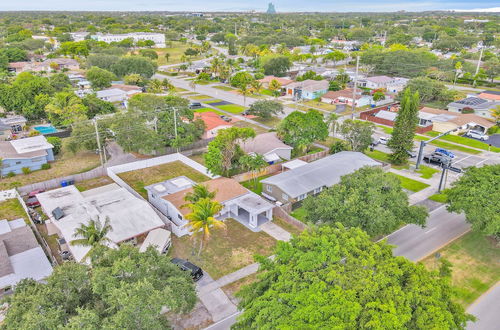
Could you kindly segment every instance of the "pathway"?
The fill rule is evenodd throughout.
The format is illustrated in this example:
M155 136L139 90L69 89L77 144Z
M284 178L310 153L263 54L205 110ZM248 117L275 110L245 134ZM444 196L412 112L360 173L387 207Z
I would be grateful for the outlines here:
M497 282L497 284L491 288L474 302L467 310L468 313L472 314L477 317L477 321L473 323L469 322L467 325L467 330L495 330L499 328L500 322L499 304L500 300L500 282Z

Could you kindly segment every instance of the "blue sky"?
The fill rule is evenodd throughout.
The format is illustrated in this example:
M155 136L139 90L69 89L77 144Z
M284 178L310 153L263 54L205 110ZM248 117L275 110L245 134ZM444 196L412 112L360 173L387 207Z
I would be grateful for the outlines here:
M16 1L0 0L0 11L7 10L77 10L98 11L102 10L109 11L117 10L122 11L233 11L251 10L266 11L268 0L255 0L251 1L235 0L186 0L182 1L176 0L20 0ZM277 11L331 11L344 12L361 11L395 11L402 10L413 11L463 9L477 9L498 7L498 1L494 0L405 0L385 0L373 1L361 0L357 1L347 0L270 0L275 4Z

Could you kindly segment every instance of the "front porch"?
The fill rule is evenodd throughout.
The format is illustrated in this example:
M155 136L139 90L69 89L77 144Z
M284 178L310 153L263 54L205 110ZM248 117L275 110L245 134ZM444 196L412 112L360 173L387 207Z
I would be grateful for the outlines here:
M265 223L272 220L272 212L274 205L266 201L256 194L250 192L250 193L235 199L226 204L224 209L221 213L221 218L233 218L254 232L260 232L260 226Z

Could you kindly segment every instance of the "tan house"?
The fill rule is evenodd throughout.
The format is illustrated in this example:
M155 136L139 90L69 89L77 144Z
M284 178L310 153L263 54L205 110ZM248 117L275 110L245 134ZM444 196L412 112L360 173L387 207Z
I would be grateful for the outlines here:
M424 107L419 111L419 117L421 121L424 120L431 121L433 126L433 131L443 133L465 125L470 125L469 129L477 130L483 132L487 131L490 127L494 126L495 123L483 117L473 114L463 114L439 109ZM465 131L464 129L450 133L456 135Z

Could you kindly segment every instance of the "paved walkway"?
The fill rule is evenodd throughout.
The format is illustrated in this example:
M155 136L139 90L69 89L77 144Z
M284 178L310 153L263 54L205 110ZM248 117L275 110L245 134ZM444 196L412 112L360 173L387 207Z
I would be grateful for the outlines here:
M277 240L285 241L286 242L290 241L291 238L291 234L287 231L285 230L281 227L270 221L260 226L260 227L263 231L269 235Z

